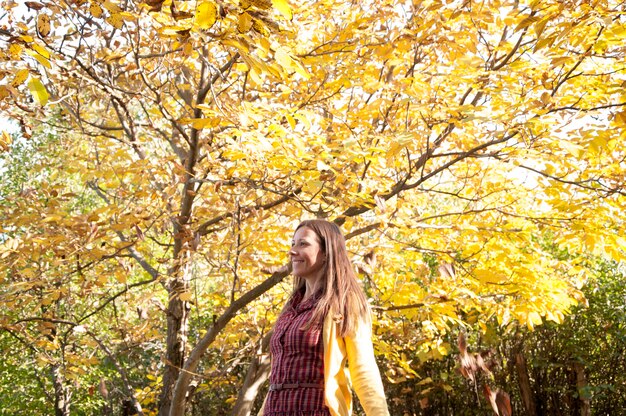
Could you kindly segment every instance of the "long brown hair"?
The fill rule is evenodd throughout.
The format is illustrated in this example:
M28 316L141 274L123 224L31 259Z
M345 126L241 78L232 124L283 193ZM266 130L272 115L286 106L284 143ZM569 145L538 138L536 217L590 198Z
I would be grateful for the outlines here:
M315 219L303 221L297 226L296 230L305 227L315 232L319 239L321 248L326 257L326 264L320 290L320 298L313 312L311 320L304 328L319 327L328 313L334 313L336 321L340 321L340 335L344 336L354 333L359 320L369 321L369 312L366 297L358 281L346 249L345 238L336 224L325 220ZM291 297L305 286L305 279L294 276L294 292Z

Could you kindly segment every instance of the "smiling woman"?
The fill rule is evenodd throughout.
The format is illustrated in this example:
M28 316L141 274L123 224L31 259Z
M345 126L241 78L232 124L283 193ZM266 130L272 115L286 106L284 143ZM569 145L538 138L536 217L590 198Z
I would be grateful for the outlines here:
M292 265L293 275L305 280L307 295L305 295L305 299L316 291L317 286L323 274L325 263L325 248L322 247L320 239L316 233L310 228L303 226L296 231L290 252Z
M376 364L371 337L371 324L366 298L359 284L347 254L344 237L336 224L322 220L309 220L301 223L296 229L290 251L294 281L294 291L277 322L270 343L272 362L269 391L260 414L267 416L349 416L352 412L350 384L354 387L361 404L367 415L389 415L380 375ZM349 363L349 376L344 370Z

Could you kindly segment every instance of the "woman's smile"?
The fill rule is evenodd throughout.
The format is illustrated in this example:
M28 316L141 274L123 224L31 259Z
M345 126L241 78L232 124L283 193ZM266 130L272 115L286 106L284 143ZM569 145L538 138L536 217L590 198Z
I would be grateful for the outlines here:
M294 275L303 278L314 281L320 278L323 273L325 265L325 255L321 246L319 238L314 231L306 227L302 227L296 231L289 254L291 257L292 266Z

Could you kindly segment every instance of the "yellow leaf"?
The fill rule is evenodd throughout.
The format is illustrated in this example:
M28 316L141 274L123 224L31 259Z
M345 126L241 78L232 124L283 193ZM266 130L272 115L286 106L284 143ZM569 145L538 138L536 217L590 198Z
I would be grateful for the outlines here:
M115 272L115 276L116 280L120 283L125 284L127 283L127 276L126 272L122 270L119 270Z
M431 383L433 383L433 381L431 377L428 377L418 382L417 385L423 385Z
M535 32L537 37L539 38L543 32L548 21L551 20L552 16L549 16L541 20L534 25L533 29Z
M562 313L558 312L554 313L550 311L549 310L546 314L546 319L557 323L560 324L562 323L563 317Z
M119 13L122 9L111 1L109 0L107 0L103 3L102 4L106 10L108 10L111 14L115 14Z
M9 53L11 57L11 59L15 60L19 59L20 56L22 52L23 48L21 45L17 44L12 44L9 48Z
M227 150L223 152L222 156L227 159L231 161L235 161L245 159L249 156L247 154L241 151L232 149L234 150Z
M37 30L42 37L47 37L50 32L51 28L50 23L50 18L48 15L44 14L39 14L37 18Z
M556 41L557 37L558 36L550 36L550 37L539 39L534 48L534 51L537 51L545 47L550 46Z
M177 26L165 26L158 29L157 28L158 33L159 33L165 36L178 38L184 33L189 31L191 27L185 26L175 25Z
M249 31L252 27L253 21L251 15L246 12L244 12L239 16L238 23L238 31L242 33L245 33Z
M123 25L123 20L122 16L118 13L114 13L116 14L112 14L107 18L105 20L114 27L118 29L121 29Z
M48 50L44 47L36 43L35 42L32 46L33 50L45 58L48 59L50 58L50 54Z
M585 235L584 240L586 247L589 252L593 252L595 247L597 243L597 239L595 235L590 233L589 233Z
M551 60L551 63L552 67L557 67L565 64L573 60L572 59L570 56L559 56L561 57L557 57Z
M624 38L626 38L626 25L620 24L622 25L616 25L612 27L609 31L607 35L607 37L613 41L617 41L618 42L623 41ZM609 20L611 20L612 22L612 20L609 16Z
M227 46L231 46L236 48L241 52L243 52L244 60L246 59L245 57L248 52L249 54L249 47L245 44L238 41L234 39L225 39L222 43ZM248 62L247 64L249 67L251 66Z
M565 139L559 141L559 146L570 154L575 157L579 157L580 155L584 153L584 149L578 144Z
M293 18L293 14L291 9L287 1L285 0L272 0L273 5L287 20L291 21Z
M29 82L28 86L32 94L35 99L41 106L45 106L48 100L49 95L45 87L38 78L31 78L30 82Z
M101 6L100 5L96 3L92 3L89 8L91 15L97 18L100 18L102 15L103 14L103 10Z
M0 85L0 101L4 100L4 99L10 95L10 91L9 90L6 86L2 85Z
M279 65L281 65L283 68L288 69L292 68L293 64L293 60L286 51L282 48L278 48L275 53L274 56Z
M622 111L617 113L615 115L614 121L615 119L616 124L626 125L626 111Z
M268 0L248 0L249 3L254 6L260 9L265 10L270 8L272 4L272 1Z
M271 45L267 38L259 38L257 46L258 46L260 50L262 50L264 56L268 55L270 51Z
M38 61L40 64L49 69L51 69L51 65L49 60L45 57L33 50L27 50L26 52Z
M238 72L242 72L244 73L249 71L250 69L250 67L244 62L240 62L236 64L232 67Z
M55 223L63 219L63 216L58 214L51 214L47 216L42 220L40 221L43 223Z
M14 88L24 83L28 77L29 73L28 69L22 69L17 72L11 84Z
M534 16L528 16L522 20L517 26L514 31L516 32L520 30L520 29L524 29L528 27L532 24L538 22L540 19L540 17Z
M266 26L260 20L256 19L253 22L253 28L260 34L264 36L268 36L271 34L270 33Z
M126 21L130 21L131 22L136 20L137 18L138 17L134 14L130 12L125 11L121 11L119 14L122 19Z
M189 292L184 292L179 294L179 299L182 301L190 301L192 297L192 294Z
M534 311L528 313L527 320L527 326L529 330L533 331L535 326L538 325L542 324L542 319L538 312Z
M209 118L202 118L182 119L179 121L183 124L190 124L194 128L200 130L200 129L211 128L216 127L221 122L221 117L211 117Z
M310 79L310 75L300 63L293 59L289 53L283 48L278 48L276 51L274 56L279 65L288 70L295 71L306 79Z
M0 136L0 151L2 152L7 151L9 150L9 146L12 142L12 138L6 131L2 131L2 133ZM2 256L5 257L7 256Z
M217 19L217 9L216 5L212 2L204 2L199 4L197 8L196 21L197 25L202 29L208 30L214 25Z

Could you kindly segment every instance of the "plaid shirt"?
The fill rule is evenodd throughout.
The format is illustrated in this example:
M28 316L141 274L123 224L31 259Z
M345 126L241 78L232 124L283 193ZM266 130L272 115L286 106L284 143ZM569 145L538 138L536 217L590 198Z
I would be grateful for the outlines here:
M270 343L270 349L272 360L270 384L314 383L323 386L324 378L323 345L320 328L304 331L300 330L310 319L318 298L313 296L303 302L303 292L298 292L288 304L276 323ZM324 403L324 388L299 388L270 391L267 398L264 412L264 416L330 416L330 412Z

